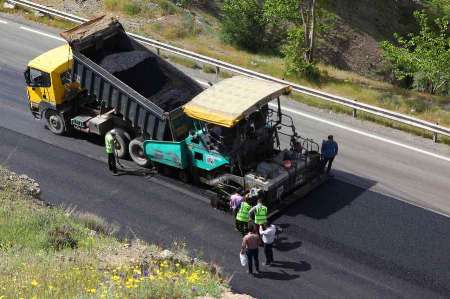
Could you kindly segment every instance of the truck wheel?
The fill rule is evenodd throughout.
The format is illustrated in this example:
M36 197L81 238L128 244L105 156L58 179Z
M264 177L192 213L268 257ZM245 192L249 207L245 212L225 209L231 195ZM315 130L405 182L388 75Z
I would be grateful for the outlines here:
M117 156L117 157L122 159L126 157L128 153L128 147L130 139L130 134L125 131L124 130L119 128L115 128L116 134L114 145L115 145L115 149Z
M143 145L143 139L141 138L134 138L129 144L129 153L132 160L138 165L142 167L146 167L150 166L151 162L145 155Z
M58 112L51 110L46 113L47 126L52 133L59 135L61 135L65 133L65 123L63 118Z

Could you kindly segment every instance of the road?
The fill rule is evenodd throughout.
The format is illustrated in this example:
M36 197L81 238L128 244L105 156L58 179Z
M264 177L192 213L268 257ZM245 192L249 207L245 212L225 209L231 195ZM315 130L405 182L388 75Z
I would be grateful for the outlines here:
M335 176L322 187L292 206L275 221L285 228L275 252L275 259L280 261L276 267L264 267L260 277L249 277L239 264L237 256L241 238L232 230L231 216L210 208L205 202L202 191L167 178L127 176L111 177L106 169L104 150L96 138L54 136L27 112L22 72L29 59L62 42L21 28L25 26L52 35L56 31L10 16L0 15L0 92L0 164L21 173L27 173L41 183L43 199L58 205L75 206L79 209L94 212L121 226L123 233L163 245L170 245L174 240L186 242L191 252L219 264L230 277L233 290L250 294L260 298L446 298L450 292L450 218L450 176L449 149L444 146L434 146L427 141L401 133L337 115L332 115L291 102L283 103L290 109L307 112L310 117L301 117L293 112L296 124L303 135L320 139L332 132L340 145L340 153L335 164ZM391 144L388 140L394 140L402 145ZM207 75L189 73L199 77Z

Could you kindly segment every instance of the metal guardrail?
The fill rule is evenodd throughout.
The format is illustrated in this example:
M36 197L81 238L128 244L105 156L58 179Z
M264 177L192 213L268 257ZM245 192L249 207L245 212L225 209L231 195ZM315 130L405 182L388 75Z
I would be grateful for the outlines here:
M357 101L334 95L310 88L291 82L260 73L231 64L193 52L183 49L152 39L137 35L132 33L127 33L141 43L157 48L158 52L162 50L215 66L217 75L221 68L236 73L246 75L251 77L287 85L290 85L295 92L312 96L331 102L349 107L353 109L353 114L356 118L356 111L362 111L405 124L433 132L433 140L437 141L438 134L450 136L450 129L430 122L385 109L362 103ZM81 23L87 21L87 19L38 4L24 0L7 0L9 2L50 15L77 23Z

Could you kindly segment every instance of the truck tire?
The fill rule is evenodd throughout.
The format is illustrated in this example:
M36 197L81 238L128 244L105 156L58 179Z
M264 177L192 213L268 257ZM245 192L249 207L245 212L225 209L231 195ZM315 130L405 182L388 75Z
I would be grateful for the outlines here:
M45 114L45 115L47 122L47 126L51 132L57 135L62 135L65 133L66 129L64 118L61 115L61 114L56 111L52 110L48 110Z
M134 138L129 144L129 153L132 160L138 165L142 167L146 167L150 166L151 162L145 155L144 152L143 143L143 139L141 138Z
M115 152L116 150L117 157L122 159L126 157L128 153L128 147L130 140L130 135L124 130L120 128L115 128L116 134L115 141L114 146L115 144Z

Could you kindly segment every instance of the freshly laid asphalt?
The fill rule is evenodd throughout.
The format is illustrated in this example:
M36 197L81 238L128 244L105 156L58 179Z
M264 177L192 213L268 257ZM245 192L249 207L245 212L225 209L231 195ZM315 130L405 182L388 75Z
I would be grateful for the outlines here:
M201 190L164 177L111 176L106 169L104 150L99 140L78 135L70 137L53 136L40 121L35 121L27 110L22 72L28 60L61 42L18 29L20 21L1 15L9 23L0 25L0 164L20 173L25 173L40 181L43 199L57 205L74 206L78 209L96 213L120 225L123 234L168 246L174 241L185 241L192 253L219 264L230 278L233 290L264 298L448 298L450 293L450 221L448 217L408 204L413 203L446 215L450 198L450 163L366 138L317 122L296 117L297 128L309 136L322 137L332 131L340 143L340 154L335 164L335 177L292 206L274 221L284 228L275 251L276 266L262 267L263 273L255 277L249 276L239 264L238 254L241 237L233 230L231 216L213 209L206 203ZM378 134L392 137L391 132L376 128ZM33 24L26 24L43 31L50 30ZM294 103L289 103L289 107L296 107Z

